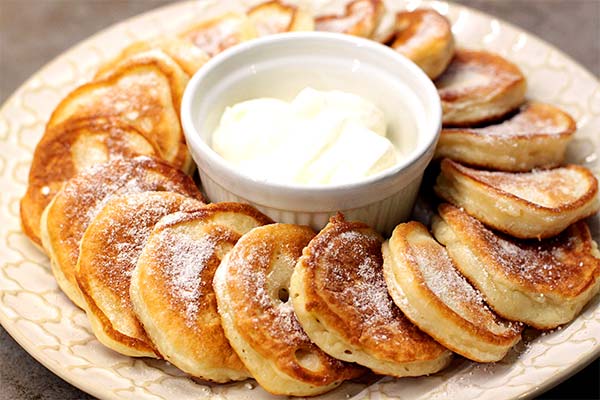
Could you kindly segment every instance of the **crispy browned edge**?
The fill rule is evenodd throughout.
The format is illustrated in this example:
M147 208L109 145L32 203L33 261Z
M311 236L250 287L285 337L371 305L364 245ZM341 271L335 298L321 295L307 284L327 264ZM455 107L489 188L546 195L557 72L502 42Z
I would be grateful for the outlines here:
M598 183L594 175L586 168L582 166L574 164L568 164L559 168L565 168L578 171L587 178L586 180L590 183L590 187L584 195L572 202L558 207L546 207L521 198L490 185L468 172L478 170L468 167L450 159L446 158L441 161L441 167L442 173L449 173L460 175L488 188L498 196L508 197L518 203L535 211L542 211L549 214L558 215L564 212L579 208L594 198L598 191ZM584 218L595 213L593 212L587 215L581 217ZM502 173L510 174L510 172L504 172Z
M287 350L281 351L290 355L286 358L281 358L276 361L277 367L295 379L307 384L318 386L330 385L345 380L355 378L364 374L365 370L364 368L355 364L345 362L332 357L317 347L314 343L310 342L309 346L296 348L296 350L311 350L311 347L319 352L318 356L322 364L322 369L315 371L303 367L296 361L293 355ZM255 351L262 353L266 350L261 345L260 350L256 348L256 344L260 344L258 341L262 339L267 339L262 335L247 335L240 325L239 321L234 321L239 334L244 337L244 340L252 344ZM282 226L288 229L287 227L299 228L305 231L305 234L312 234L305 243L307 244L317 234L308 226L277 224L272 226ZM271 343L271 346L278 347L282 349L287 346L280 343ZM254 271L258 274L264 274L266 271ZM247 299L251 304L255 299ZM235 293L230 295L237 297ZM238 298L236 302L243 299ZM237 294L243 294L241 291Z
M353 0L348 2L345 6L344 13L342 14L327 15L321 16L315 18L315 29L320 21L324 21L333 20L341 18L345 18L351 15L355 4L360 2L367 1L371 4L373 10L373 14L375 21L373 29L368 36L370 36L376 28L379 20L380 20L384 10L384 5L381 0ZM353 27L365 22L361 20L357 23Z
M298 7L292 4L284 3L278 0L269 0L262 3L257 4L251 7L246 11L246 15L250 16L254 12L266 7L267 8L271 6L276 6L283 10L291 12L291 16L290 21L284 31L284 32L288 32L293 24L296 17L296 12L297 14Z
M175 73L168 68L164 68L163 62L153 57L140 57L136 58L134 63L127 61L119 65L117 70L113 71L104 78L81 85L69 93L59 104L54 110L51 115L46 126L46 131L54 124L54 120L62 111L66 104L74 98L78 97L80 93L97 88L116 83L121 77L127 74L132 70L143 68L153 68L159 70L162 75L166 76L169 83L171 95L171 100L176 111L179 112L181 104L181 99L177 97L172 88L177 87ZM178 123L181 134L179 138L179 148L175 159L171 163L177 168L181 169L185 164L187 157L187 148L181 122L178 117ZM86 116L86 118L110 117L120 118L120 113L116 112L107 114L99 113L92 113Z
M406 262L405 264L414 278L414 285L420 293L423 302L434 305L449 321L458 326L463 330L469 332L482 338L487 342L500 346L506 346L511 345L520 334L522 326L517 325L518 329L515 329L513 334L511 334L511 329L507 329L505 334L495 334L486 329L466 320L450 308L429 289L419 268L412 263ZM405 259L415 258L412 250L412 246L406 238L414 229L422 230L430 235L426 227L420 223L415 221L411 221L397 226L392 238L401 241L403 250L411 256ZM455 350L454 346L446 341L437 334L435 339L448 349ZM418 321L413 320L410 315L405 314L415 325ZM459 270L454 266L454 262L452 261L453 266L460 275Z
M488 250L489 242L481 235L481 231L477 229L477 233L473 234L472 230L467 227L472 225L464 220L467 218L477 221L475 217L473 217L457 207L448 203L443 203L438 206L438 214L454 231L457 224L461 231L469 231L471 240L479 248L483 247ZM590 253L592 248L592 237L588 225L583 221L577 221L566 229L574 229L581 235L583 247ZM492 265L495 270L500 271L507 270L491 255L492 251L481 251L475 254L478 259L484 259L487 265ZM591 278L580 290L569 294L570 297L576 297L582 294L592 286L600 274L600 260L596 261L598 266ZM532 290L538 290L530 280L523 280L521 284ZM477 282L469 280L472 285L477 287ZM501 311L493 310L498 314L502 316ZM481 224L482 228L493 232ZM493 309L493 304L489 306Z
M102 325L102 328L106 335L109 336L115 340L139 351L148 351L153 352L158 358L163 358L148 336L144 331L147 341L140 340L123 334L117 330L113 328L112 322L108 319L104 313L96 304L94 298L89 295L91 288L88 284L87 280L81 279L78 273L75 273L75 278L81 294L85 298L87 306L95 317L99 319ZM182 194L176 193L190 200L197 201L199 209L205 205L196 199ZM143 326L139 320L138 321L143 328Z
M179 212L176 218L170 218L167 220L160 221L155 228L155 232L177 225L210 215L216 212L239 212L248 215L257 220L261 224L265 225L275 223L272 219L259 211L254 207L246 203L228 202L221 202L217 203L210 203L196 210L190 211L183 211Z
M516 86L526 84L526 79L519 67L510 61L499 55L485 50L474 50L462 48L457 48L453 58L449 64L447 69L451 67L453 62L461 62L466 64L473 63L478 64L484 62L496 71L500 70L511 73L514 77L506 86L503 92L515 90ZM520 106L520 104L508 110L503 115L492 116L476 120L472 120L460 123L445 123L443 127L467 127L496 122ZM442 103L446 102L451 103L462 97L460 90L447 90L444 96L440 95ZM438 78L444 77L442 73ZM497 77L495 81L500 81ZM498 76L494 73L494 77Z
M308 293L307 298L307 309L314 310L320 315L325 315L329 324L337 327L346 325L341 317L334 313L321 301L315 301L310 299L314 297L320 298L317 288L314 283L314 272L319 263L314 258L313 247L321 248L329 239L333 235L337 235L349 230L370 230L379 236L381 236L365 223L358 221L346 221L342 212L330 218L329 223L309 244L304 250L300 261L304 264L305 274L303 290ZM437 359L447 349L430 338L432 344L435 344L439 351L428 354L429 358L420 359L421 361ZM392 359L398 354L394 347L386 349L385 356ZM384 239L380 237L382 244ZM425 336L429 336L421 331ZM406 320L411 323L410 320Z
M84 298L87 306L96 318L100 320L102 328L106 335L111 337L114 340L124 344L129 347L139 351L154 353L158 358L164 358L155 347L149 338L147 342L145 341L130 337L121 333L112 327L112 323L106 316L97 306L92 297L88 295L89 287L86 282L79 279L77 274L75 274L76 279L80 289L80 292Z
M170 215L168 219L161 219L155 226L152 232L151 237L167 229L183 224L207 217L217 212L239 212L250 216L265 225L274 223L274 221L250 205L242 203L225 202L200 205L198 209L192 210L180 211ZM162 358L164 358L155 347L153 351ZM106 318L103 313L103 325L106 326ZM146 331L143 321L139 320L140 323Z
M519 113L528 112L531 107L541 106L554 108L556 112L560 114L568 120L568 127L563 131L557 134L536 133L522 134L516 134L507 139L511 141L520 141L525 142L535 138L558 137L562 138L572 136L576 130L576 123L570 115L557 107L550 104L534 101L529 101L520 108ZM443 136L452 135L465 135L475 137L481 137L480 129L485 127L474 128L470 126L464 127L450 127L442 129L440 140ZM500 141L507 140L503 137L496 138ZM505 122L504 120L499 123Z
M60 168L43 162L48 160L47 150L49 146L61 146L67 149L71 144L72 135L79 130L88 128L99 130L104 129L108 131L112 129L121 130L129 130L142 136L152 147L156 156L158 155L157 146L153 139L148 137L136 128L128 124L123 120L109 117L98 118L70 119L47 130L38 143L34 152L29 173L29 184L26 192L20 202L21 227L24 233L37 245L41 246L41 239L34 232L31 224L35 222L40 223L39 218L35 221L31 221L33 217L31 210L26 209L27 205L37 208L40 216L45 208L60 189L49 193L44 202L37 201L32 191L41 188L37 178L37 170L42 169L48 173L48 179L43 183L54 183L65 182L77 174L71 162L67 165L64 159L56 160L61 164ZM123 154L128 153L122 148L116 149Z
M64 187L71 185L78 185L85 182L90 179L101 178L106 174L113 174L115 165L126 165L129 171L132 163L146 170L152 170L159 173L161 177L175 182L180 185L182 190L176 192L204 203L205 199L191 178L162 159L146 156L142 156L129 159L117 159L101 165L100 169L84 171L65 182ZM63 265L60 267L68 280L74 284L77 282L75 271L77 260L71 260L66 272ZM67 249L69 252L74 249L80 250L77 247ZM56 206L49 211L62 212L53 210ZM60 191L57 196L61 195ZM73 257L67 256L60 256L63 257ZM81 240L81 237L77 239Z
M405 43L411 37L415 36L417 30L422 23L424 15L434 15L442 25L443 24L447 29L444 35L444 39L448 41L453 41L453 37L451 29L451 25L449 21L446 17L435 10L430 8L419 8L412 11L404 10L397 13L395 17L396 21L395 25L396 29L390 41L391 42L390 47L394 48ZM409 18L411 21L407 28L399 32L397 29L398 25L398 20L403 17ZM405 39L399 43L400 38ZM452 58L451 56L448 64L451 62Z

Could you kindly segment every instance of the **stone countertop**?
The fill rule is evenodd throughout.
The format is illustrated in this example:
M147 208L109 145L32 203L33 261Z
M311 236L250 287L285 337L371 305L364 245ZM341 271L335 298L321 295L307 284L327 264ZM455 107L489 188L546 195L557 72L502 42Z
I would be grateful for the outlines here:
M98 31L122 20L171 2L158 0L0 0L0 105L4 102L27 78L52 59L70 47ZM600 0L456 0L461 4L478 9L523 28L551 43L568 54L596 76L600 76ZM93 398L56 376L32 358L0 326L0 400L33 399L63 400ZM546 399L600 399L599 364L597 360L577 374L540 397Z

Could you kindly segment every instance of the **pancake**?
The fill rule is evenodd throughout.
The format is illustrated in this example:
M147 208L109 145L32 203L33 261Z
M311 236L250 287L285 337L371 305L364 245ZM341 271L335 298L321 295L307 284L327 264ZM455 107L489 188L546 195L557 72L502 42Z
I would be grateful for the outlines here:
M90 168L67 181L42 214L40 225L42 243L51 260L52 271L61 289L79 308L84 306L75 277L75 269L79 254L79 245L86 228L104 204L112 195L150 191L167 191L180 193L201 201L203 198L191 178L160 160L148 157L137 157L132 159L119 159Z
M526 80L519 68L514 64L493 52L457 49L451 63L443 74L437 79L435 83L442 102L444 126L470 126L497 120L519 107L523 102L526 89Z
M160 157L178 168L190 173L193 169L194 165L186 147L185 140L179 119L179 114L181 99L188 80L187 76L183 71L170 57L160 50L156 49L131 56L94 81L80 86L64 98L54 111L47 125L47 130L72 118L83 119L101 117L118 119L131 126L143 134L147 139L156 144Z
M242 237L226 256L215 274L214 285L225 333L231 344L254 377L264 389L273 394L300 396L309 396L326 392L338 386L343 380L358 376L363 370L358 367L344 363L329 356L312 343L296 319L289 294L289 282L297 260L302 255L302 250L316 234L308 227L285 224L275 224L253 229Z
M439 196L464 210L489 226L518 238L546 238L556 235L573 223L597 212L600 207L597 180L589 170L581 166L571 165L549 170L538 170L527 173L493 172L473 169L447 159L441 161L441 172L437 179L434 189Z
M369 38L376 32L379 22L385 11L385 6L381 0L356 0L348 2L345 6L345 12L341 15L326 15L315 17L315 30L349 34L360 37Z
M162 217L177 211L199 209L203 203L176 193L163 191L136 193L112 197L91 221L81 240L79 257L76 268L76 279L86 304L85 309L93 331L99 341L108 347L124 355L150 357L159 355L133 311L129 293L131 274L136 265L139 256L153 228Z
M567 146L576 129L576 124L570 115L556 107L548 104L537 102L528 102L511 118L501 123L478 128L451 128L443 129L436 149L435 158L447 157L459 162L484 168L506 171L523 172L538 168L550 168L559 166L564 160Z
M247 15L251 22L254 26L259 37L272 34L296 31L314 31L314 19L309 13L293 5L283 3L278 0L270 0L253 7L247 11Z
M393 39L395 34L396 28L396 13L385 7L374 30L369 38L380 43L385 44L389 44Z
M383 262L381 250L382 238L372 229L360 222L346 222L341 215L332 218L327 226L308 244L297 264L291 279L290 293L296 315L306 333L316 345L335 358L365 366L377 373L399 377L424 375L439 371L450 362L451 353L411 323L394 303L388 293L382 270Z
M155 49L160 49L177 63L186 74L190 77L209 60L209 55L201 49L190 42L176 37L162 37L159 38L135 42L127 47L114 59L101 66L96 74L96 78L109 74L120 63L126 60L134 55Z
M230 47L240 43L258 37L256 29L248 17L244 14L229 12L213 19L189 26L179 34L179 37L187 41L200 48L210 56L213 56Z
M156 145L149 141L136 129L117 120L102 118L81 120L72 120L47 130L36 147L30 168L28 188L20 204L20 213L23 232L37 245L41 247L40 228L40 221L43 211L62 186L64 182L90 166L114 159L142 155L157 155Z
M491 231L474 218L459 209L448 204L442 204L439 208L440 217L434 220L433 231L436 238L445 245L457 268L480 290L488 304L499 314L508 319L520 321L539 329L550 329L573 320L585 305L600 289L600 254L585 222L581 221L574 224L558 236L541 241L535 240L519 240Z
M436 11L431 9L418 9L413 11L405 11L397 13L394 39L390 46L416 63L431 79L435 79L445 71L454 54L454 40L450 23L447 19Z
M481 362L495 362L501 360L506 354L520 339L521 325L501 319L485 304L481 295L457 270L445 249L431 237L425 226L416 221L397 225L389 241L383 244L384 274L389 292L395 303L415 325L449 349L471 360Z
M221 324L212 283L214 274L222 259L242 235L254 227L273 222L250 206L237 203L213 203L192 212L179 212L165 217L156 225L143 249L131 278L130 297L134 310L156 348L165 359L180 369L196 377L217 382L246 379L250 376L244 365L227 341Z

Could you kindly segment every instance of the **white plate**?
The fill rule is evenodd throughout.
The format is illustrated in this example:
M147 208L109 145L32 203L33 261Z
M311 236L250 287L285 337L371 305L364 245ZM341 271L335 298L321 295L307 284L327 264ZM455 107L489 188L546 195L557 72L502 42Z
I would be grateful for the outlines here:
M249 2L234 0L175 4L126 21L96 35L63 54L34 75L4 104L0 115L0 322L24 349L59 376L92 395L107 399L197 399L215 397L258 399L271 397L252 382L223 385L197 384L166 362L125 357L104 348L92 335L84 313L72 305L58 288L50 271L48 259L27 240L19 227L19 200L25 191L32 152L42 133L45 122L60 99L76 86L88 80L100 62L109 58L127 43L173 30L192 20L200 20L217 14L225 8L243 9ZM369 386L347 383L323 398L371 397L418 398L503 399L530 396L545 389L600 354L600 297L596 296L575 321L559 330L526 340L499 363L487 365L477 364L459 359L441 373L429 377L396 379L386 378ZM587 165L599 176L600 130L600 83L590 74L562 53L544 42L508 24L467 8L442 2L392 0L387 2L392 9L430 5L450 18L459 45L493 50L514 61L524 70L529 82L528 97L552 103L564 108L576 118L579 128L569 154L572 160ZM339 1L304 1L315 10L328 11L339 9ZM596 217L590 221L596 241L600 235L600 219Z

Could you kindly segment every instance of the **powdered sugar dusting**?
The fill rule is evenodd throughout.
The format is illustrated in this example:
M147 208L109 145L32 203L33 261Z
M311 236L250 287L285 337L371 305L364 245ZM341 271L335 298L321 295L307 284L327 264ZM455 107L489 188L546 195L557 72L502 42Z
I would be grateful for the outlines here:
M517 196L530 202L551 208L568 205L578 200L588 192L592 185L592 181L579 170L570 168L557 168L550 170L540 170L524 173L512 173L483 171L461 168L491 186L498 188L503 191Z
M541 241L517 241L508 237L494 234L489 230L490 244L495 251L492 253L497 261L503 266L504 270L521 281L539 285L540 288L545 287L544 292L555 289L567 280L573 280L574 271L580 269L579 263L588 260L582 257L581 261L575 260L569 260L565 253L576 250L576 238L563 234L557 238Z
M114 195L149 191L154 190L164 190L181 193L199 198L199 194L192 182L182 173L157 162L152 157L140 156L132 159L118 159L108 163L95 165L67 182L57 200L61 201L61 210L64 214L59 227L61 244L70 253L68 258L62 262L72 264L70 269L74 270L79 254L79 244L86 229L92 220Z
M313 348L314 346L298 321L294 311L289 293L290 280L297 261L303 249L315 234L309 229L295 225L273 224L254 229L242 237L230 254L227 265L230 279L228 286L231 300L238 310L238 330L243 330L248 338L265 352L281 351L283 365L290 359L295 361L294 351L298 348ZM272 343L274 349L262 347L261 343Z
M396 26L397 30L395 40L392 44L393 48L410 58L418 55L422 50L423 46L428 46L433 41L444 41L450 26L443 16L432 10L421 9L412 11L403 11L397 14L396 18L397 22Z
M88 247L94 255L88 267L88 273L94 274L96 278L101 281L120 299L122 306L126 309L130 309L129 287L132 272L154 225L164 216L173 212L199 206L198 202L174 193L162 192L148 192L140 194L134 194L112 198L90 226L88 238L82 245Z
M479 291L470 284L467 280L454 266L446 250L431 239L411 247L411 251L414 256L413 262L418 265L426 287L447 306L464 319L479 326L484 326L493 332L501 333L509 329L518 329L518 325L511 323L500 318L488 307Z
M493 81L493 71L489 70L476 68L467 68L463 65L451 64L451 65L441 78L437 81L438 89L442 98L447 94L456 92L461 93L481 87L488 87Z
M207 290L212 291L212 280L203 280L203 273L210 262L218 264L219 260L215 258L216 242L211 234L207 234L195 237L185 234L178 234L168 228L161 231L157 239L160 244L157 256L157 261L163 268L163 275L169 288L170 294L175 301L183 305L184 309L184 317L186 325L191 328L195 327L200 304L203 300L202 296L206 293L206 285L210 286Z
M291 248L284 242L274 243L274 240L256 240L244 245L241 252L235 252L230 259L232 270L245 285L242 289L252 299L244 310L244 314L251 315L251 319L257 330L264 330L270 339L291 346L310 343L310 340L300 325L293 310L291 299L283 302L278 298L276 292L279 286L289 290L289 281L297 259L290 254ZM268 277L269 272L279 275L274 283ZM268 229L277 229L275 226ZM277 267L277 271L272 270Z
M316 27L315 25L316 30L321 31L344 33L360 32L361 26L362 25L375 27L375 17L376 11L375 6L372 1L366 0L368 1L356 1L349 3L345 14L341 15L329 15L317 17L315 21Z
M134 313L129 294L131 274L151 229L161 216L193 204L197 207L198 201L173 193L149 193L113 198L90 224L82 241L78 278L82 284L81 287L110 322L113 329L127 336L147 341L145 333Z
M455 56L447 69L435 82L440 97L445 106L465 103L469 104L473 93L477 93L479 98L492 98L523 78L517 68L488 53L476 51L461 50L456 52Z
M379 321L383 321L393 318L393 303L388 294L382 271L382 257L378 248L382 245L377 237L357 231L345 231L329 243L327 249L327 258L331 260L338 260L342 262L333 262L331 270L327 280L330 285L340 287L342 295L350 299L357 312L366 324L371 324Z
M291 300L281 303L275 307L273 315L274 316L273 323L268 325L270 331L272 336L280 338L285 343L289 345L305 343L311 343L311 342L298 321L293 309Z
M555 124L553 120L548 118L541 118L526 112L520 112L510 119L498 124L472 130L488 135L509 137L524 136L528 136L533 134L554 135L558 135L564 133L567 127Z
M480 256L488 269L492 269L518 284L541 295L556 291L563 295L578 295L589 283L593 279L594 273L600 266L600 261L591 255L592 241L586 224L582 221L572 225L563 232L555 237L543 240L518 240L502 234L491 231L476 219L457 209L458 217L465 226L458 229L454 229L462 241L470 246L474 254ZM456 223L453 218L446 220L451 226Z
M389 296L383 274L383 259L381 251L382 240L372 229L360 228L344 229L340 232L321 232L321 242L312 247L313 253L312 258L319 266L315 277L319 294L328 304L331 310L343 316L345 323L349 324L350 336L359 335L359 339L365 346L398 345L417 339L421 342L428 340L405 317ZM402 351L411 352L410 346L403 346Z

